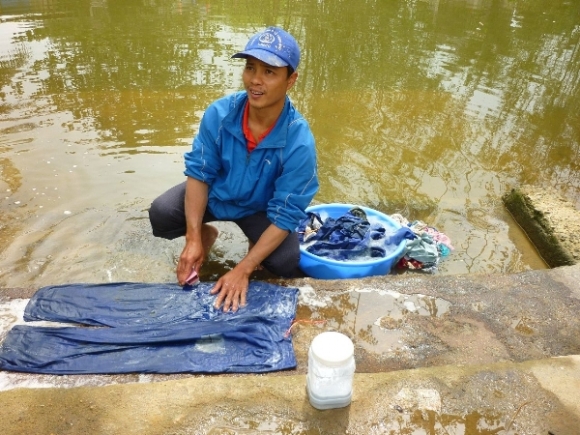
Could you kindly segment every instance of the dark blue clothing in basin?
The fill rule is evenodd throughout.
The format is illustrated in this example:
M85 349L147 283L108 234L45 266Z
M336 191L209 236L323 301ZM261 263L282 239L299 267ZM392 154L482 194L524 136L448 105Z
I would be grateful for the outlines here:
M403 239L412 239L416 237L408 227L403 227L395 230L380 223L370 223L364 211L359 208L353 208L343 215L335 219L331 217L322 220L318 213L308 212L308 216L301 223L298 229L300 243L307 243L305 250L314 255L340 261L359 260L367 258L384 258L397 248Z

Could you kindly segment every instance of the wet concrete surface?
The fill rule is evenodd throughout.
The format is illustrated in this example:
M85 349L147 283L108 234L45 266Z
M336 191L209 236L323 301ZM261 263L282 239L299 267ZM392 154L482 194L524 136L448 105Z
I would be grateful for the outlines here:
M311 407L307 399L304 375L193 378L156 383L58 389L21 389L1 393L3 405L0 411L4 433L77 434L250 434L258 433L301 434L576 434L580 423L578 403L558 389L578 391L580 363L577 357L566 357L561 359L537 361L517 364L501 363L484 366L450 366L369 374L355 374L352 405L341 409L319 411Z
M380 434L580 434L580 340L580 265L508 275L414 276L406 275L332 281L305 279L278 282L301 289L296 321L291 331L298 364L295 370L259 375L158 375L60 376L0 372L0 420L5 434L27 433L66 434L84 433L167 434L325 433ZM313 337L325 330L339 330L354 341L357 366L352 405L340 410L318 411L310 406L305 388L308 348ZM15 322L14 306L24 308L25 300L34 293L34 289L5 289L0 291L0 317L5 325Z

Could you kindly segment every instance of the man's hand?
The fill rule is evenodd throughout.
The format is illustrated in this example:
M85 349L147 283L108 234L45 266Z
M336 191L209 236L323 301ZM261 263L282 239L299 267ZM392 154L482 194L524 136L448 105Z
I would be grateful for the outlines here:
M264 232L255 245L250 242L250 250L238 265L232 270L221 277L209 293L218 295L214 303L214 307L218 309L223 305L222 309L226 312L230 310L237 311L240 306L246 305L246 299L249 282L250 277L254 270L261 267L262 261L279 246L288 235L287 231L278 228L272 223Z
M176 272L179 285L186 285L186 280L194 269L199 273L204 260L204 250L203 245L200 240L199 242L187 242L180 256L178 263Z
M186 242L185 246L180 256L176 272L179 285L185 285L187 279L194 269L199 274L206 255L210 250L218 235L218 230L211 225L203 223L203 217L206 210L208 194L208 186L204 183L188 176L186 183L185 206L186 225L187 227L185 236Z
M222 307L224 312L232 311L235 312L242 306L246 305L246 298L249 282L250 273L245 272L240 264L220 278L210 292L212 294L217 294L214 304L215 309Z

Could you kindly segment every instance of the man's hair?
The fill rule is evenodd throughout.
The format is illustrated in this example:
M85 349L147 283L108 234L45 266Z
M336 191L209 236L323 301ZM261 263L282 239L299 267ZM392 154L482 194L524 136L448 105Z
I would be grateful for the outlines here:
M293 74L295 70L290 66L289 65L285 68L287 68L287 78L288 78Z

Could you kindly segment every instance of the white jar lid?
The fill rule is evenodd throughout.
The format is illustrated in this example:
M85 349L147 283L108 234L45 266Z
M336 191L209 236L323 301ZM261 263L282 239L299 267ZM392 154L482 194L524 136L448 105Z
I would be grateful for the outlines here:
M332 367L336 367L342 365L350 359L354 353L354 346L350 338L341 333L335 332L324 332L315 337L311 345L312 356L322 364Z

